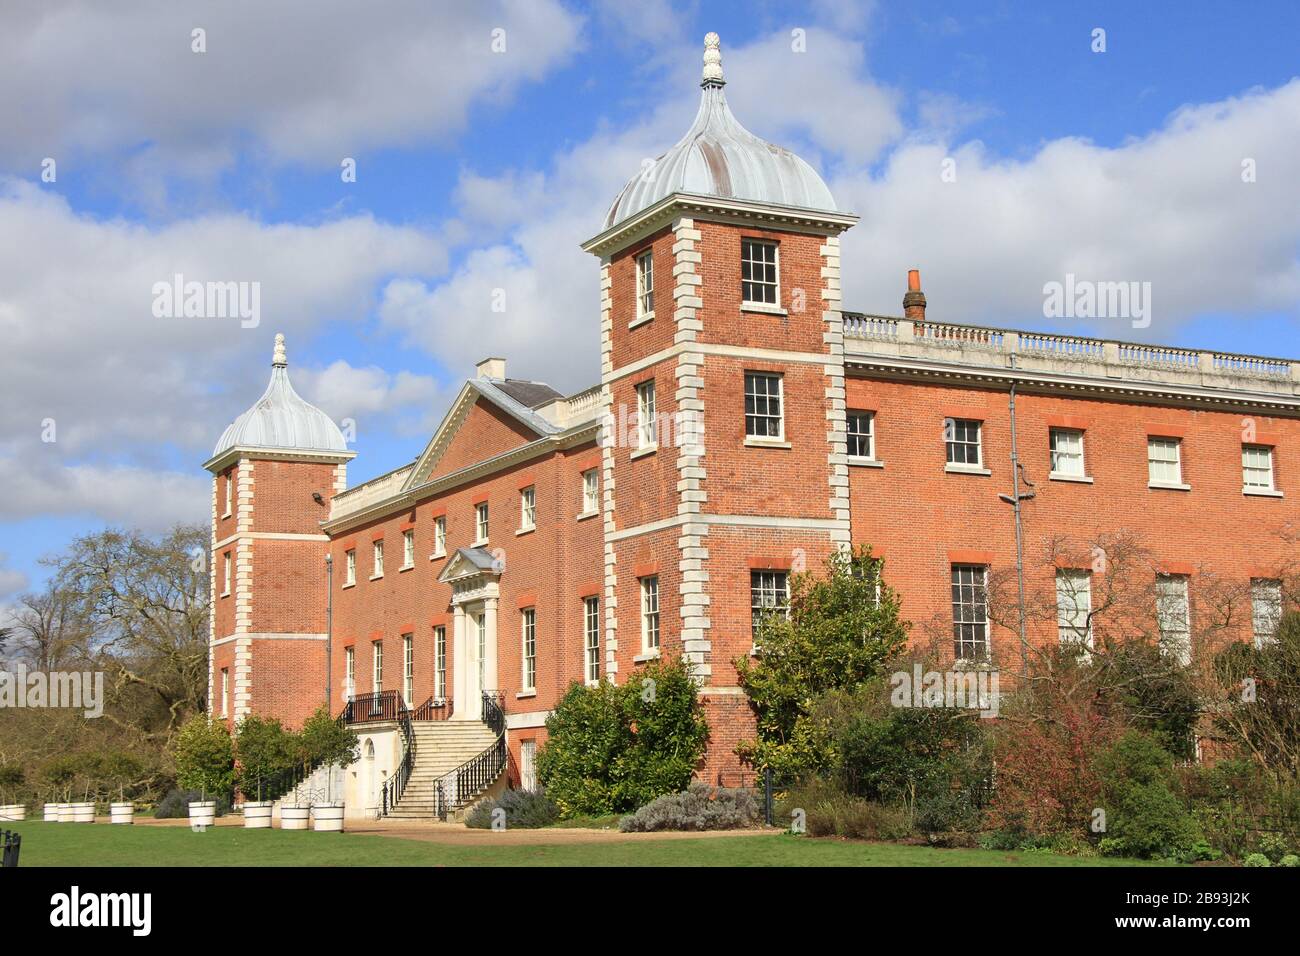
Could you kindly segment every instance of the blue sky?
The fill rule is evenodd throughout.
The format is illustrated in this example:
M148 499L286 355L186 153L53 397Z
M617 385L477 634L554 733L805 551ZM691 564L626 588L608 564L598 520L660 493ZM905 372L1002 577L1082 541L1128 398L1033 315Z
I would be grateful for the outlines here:
M8 347L0 425L0 603L43 578L38 558L107 523L157 530L176 520L204 521L209 503L202 463L225 424L261 394L277 329L289 336L290 375L304 396L357 425L355 483L415 457L476 357L505 354L512 372L574 391L597 380L597 264L580 251L623 181L676 140L693 119L703 33L721 34L728 97L739 120L760 136L793 148L820 169L840 204L863 218L845 240L846 307L897 314L907 267L921 267L933 317L1282 355L1300 352L1300 90L1295 55L1300 6L1282 2L1223 8L1207 3L933 3L583 4L544 0L452 5L396 0L380 15L345 1L209 4L143 0L113 6L62 0L0 14L0 129L0 328ZM1041 287L1069 271L1099 279L1151 281L1156 320L1144 331L1109 322L1054 323L1043 318ZM260 282L263 320L250 330L231 320L158 320L148 313L151 284L180 271L193 278ZM506 289L507 314L491 313L489 294ZM342 158L357 160L357 182L340 181ZM954 158L957 182L941 183L936 171ZM41 181L43 159L57 161L57 181ZM57 441L39 440L46 417L57 422ZM205 29L206 52L191 50L193 28ZM1256 163L1257 181L1242 183L1242 160ZM1094 28L1105 29L1105 52L1092 51ZM504 29L505 50L491 50L494 29Z

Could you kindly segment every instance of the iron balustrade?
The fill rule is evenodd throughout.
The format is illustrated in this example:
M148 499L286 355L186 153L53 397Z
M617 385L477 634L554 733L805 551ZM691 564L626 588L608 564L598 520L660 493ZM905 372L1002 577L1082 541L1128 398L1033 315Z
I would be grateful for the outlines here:
M496 780L504 769L508 759L505 731L504 695L498 691L485 691L482 695L481 720L497 738L491 746L437 780L434 789L435 815L444 822L451 812L463 806L476 795Z
M505 732L504 695L498 691L485 691L482 695L482 703L481 718L484 724L495 734L499 736Z
M381 797L381 814L387 816L398 804L410 779L414 767L416 746L412 727L411 712L402 702L397 719L403 745L403 754L397 770L383 786Z
M412 711L411 717L412 721L428 721L445 720L449 718L453 710L453 700L449 698L435 698L431 697Z
M398 720L400 714L410 710L397 690L390 690L358 695L348 700L343 713L343 721L348 724Z

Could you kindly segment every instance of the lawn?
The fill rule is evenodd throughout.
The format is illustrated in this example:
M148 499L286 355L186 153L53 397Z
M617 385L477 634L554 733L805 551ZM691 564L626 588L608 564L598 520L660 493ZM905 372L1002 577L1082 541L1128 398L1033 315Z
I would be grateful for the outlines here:
M1138 861L1082 859L1051 854L919 847L812 839L781 834L555 845L463 846L377 835L319 834L309 831L249 830L221 826L199 834L182 827L88 825L29 822L7 825L23 835L21 866L40 866L556 866L1088 866L1141 865Z

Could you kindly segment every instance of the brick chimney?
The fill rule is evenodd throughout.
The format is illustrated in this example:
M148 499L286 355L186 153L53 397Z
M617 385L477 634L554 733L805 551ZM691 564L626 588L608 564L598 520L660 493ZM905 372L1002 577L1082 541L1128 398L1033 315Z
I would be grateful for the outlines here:
M504 380L506 372L506 359L497 357L488 357L476 363L476 377Z
M919 270L913 269L908 272L908 290L903 299L904 313L906 318L916 321L924 321L926 316L926 297L921 290Z

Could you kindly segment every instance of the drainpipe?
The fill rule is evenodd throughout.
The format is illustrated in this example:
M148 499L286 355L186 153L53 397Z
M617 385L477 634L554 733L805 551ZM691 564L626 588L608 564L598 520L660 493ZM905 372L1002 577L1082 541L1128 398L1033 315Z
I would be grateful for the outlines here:
M327 553L325 557L327 576L327 612L326 623L327 627L326 640L326 700L327 712L332 713L332 607L333 599L332 576L332 553Z
M1012 495L1001 494L998 498L1012 505L1014 515L1016 546L1016 565L1018 596L1018 617L1022 680L1027 679L1028 661L1028 648L1026 626L1023 547L1022 501L1032 499L1036 496L1032 490L1021 494L1022 466L1018 457L1016 414L1016 391L1017 381L1013 379L1010 387L1009 404L1011 447L1010 457L1013 476ZM1026 486L1033 488L1032 482L1024 479Z

